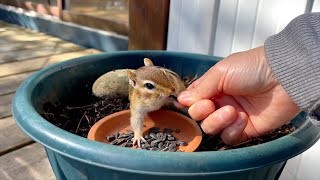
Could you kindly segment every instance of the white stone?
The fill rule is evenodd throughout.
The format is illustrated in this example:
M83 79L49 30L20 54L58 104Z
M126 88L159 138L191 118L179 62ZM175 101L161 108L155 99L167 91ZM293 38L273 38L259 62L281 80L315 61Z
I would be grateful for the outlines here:
M116 70L108 72L98 78L94 83L92 89L93 94L98 97L111 96L117 96L128 97L129 91L129 82L126 69L118 69L120 70Z

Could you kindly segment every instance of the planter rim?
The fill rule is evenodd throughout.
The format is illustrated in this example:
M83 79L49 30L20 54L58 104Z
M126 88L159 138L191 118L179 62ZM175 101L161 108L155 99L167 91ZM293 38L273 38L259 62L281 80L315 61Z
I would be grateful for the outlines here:
M100 60L119 56L142 55L164 56L188 58L192 57L206 61L210 61L220 59L217 57L197 54L177 52L159 51L118 51L85 56L66 61L49 66L35 73L24 81L20 86L17 91L12 104L13 116L19 126L25 133L44 146L58 153L76 160L97 166L122 171L147 174L176 175L193 175L216 174L240 171L257 168L285 161L290 158L301 153L313 145L320 138L320 133L310 121L304 121L295 132L270 142L254 146L229 150L205 152L181 153L156 152L139 150L115 146L89 140L85 138L75 135L55 126L43 118L36 110L33 106L31 94L37 84L51 74L58 71L63 68L69 68L84 63L93 63Z

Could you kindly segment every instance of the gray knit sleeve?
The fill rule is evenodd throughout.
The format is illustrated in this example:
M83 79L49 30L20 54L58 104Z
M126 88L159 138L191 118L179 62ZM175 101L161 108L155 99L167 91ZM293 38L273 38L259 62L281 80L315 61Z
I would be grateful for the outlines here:
M296 18L289 23L284 30L279 33L268 38L265 42L265 52L270 65L273 71L284 88L297 105L304 111L308 113L310 118L316 125L320 126L320 13L311 13L309 14L304 14Z

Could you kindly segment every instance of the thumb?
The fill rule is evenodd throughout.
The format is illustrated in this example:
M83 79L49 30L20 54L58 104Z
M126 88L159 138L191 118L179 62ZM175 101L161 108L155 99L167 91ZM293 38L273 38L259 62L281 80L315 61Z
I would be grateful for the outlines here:
M215 96L219 95L223 89L218 86L222 86L221 79L223 79L222 76L222 72L220 68L216 65L212 67L203 75L203 76L191 84L186 90L182 92L178 95L178 102L185 106L190 106L196 102L202 99L211 99Z

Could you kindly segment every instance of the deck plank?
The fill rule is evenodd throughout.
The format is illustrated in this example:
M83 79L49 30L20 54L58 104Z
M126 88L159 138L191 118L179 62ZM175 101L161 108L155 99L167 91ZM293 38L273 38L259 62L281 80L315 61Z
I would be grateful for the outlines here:
M8 63L0 64L0 77L27 72L38 70L48 65L55 63L64 61L70 59L87 55L99 53L100 51L93 49L85 49L85 50L63 53L44 57L21 61L12 62Z
M23 81L33 73L31 72L27 72L29 73L24 73L16 75L9 76L0 78L0 95L12 93L16 91L16 90Z
M11 102L14 95L14 93L10 93L12 94L8 94L0 96L0 118L2 118L6 117L11 116Z
M47 35L43 33L32 30L19 27L15 26L11 24L6 24L8 25L4 27L0 27L0 36L2 40L11 40L12 44L14 42L19 42L38 41L46 40L55 41L62 41L62 39L55 37Z
M53 173L45 152L44 148L38 143L33 144L25 147L15 151L2 156L0 156L0 175L1 179L6 180L24 180L28 179L37 180L52 180L56 179Z
M57 44L54 46L53 47L43 46L36 47L32 49L26 49L14 51L14 50L0 54L0 63L3 63L15 61L19 61L33 58L49 56L50 55L62 53L66 52L75 51L83 49L82 47L72 44L68 43L64 43L62 44Z
M5 180L10 179L40 179L56 179L52 171L44 150L40 144L36 143L21 131L19 127L15 123L11 113L11 103L16 90L23 80L30 76L34 72L51 64L86 55L100 53L98 50L85 48L48 35L5 23L0 21L0 133L0 178Z
M57 47L57 45L59 45L63 47L68 46L73 46L80 49L81 48L77 45L74 45L64 41L59 41L55 42L51 41L31 41L29 42L21 42L11 43L7 45L1 45L0 48L0 53L4 53L16 51L21 50L29 50L31 49L36 50L40 47L42 47L46 49L52 49ZM1 39L1 35L0 37Z
M61 39L54 37L53 37L42 35L33 34L21 32L19 34L19 31L16 32L9 29L10 30L4 31L3 30L0 34L1 39L0 40L0 44L14 43L19 42L23 42L40 41L47 41L58 42L62 41Z
M0 144L0 155L13 150L20 146L21 145L27 144L32 142L34 141L21 131L20 128L16 125L14 120L12 116L9 117L0 119Z

